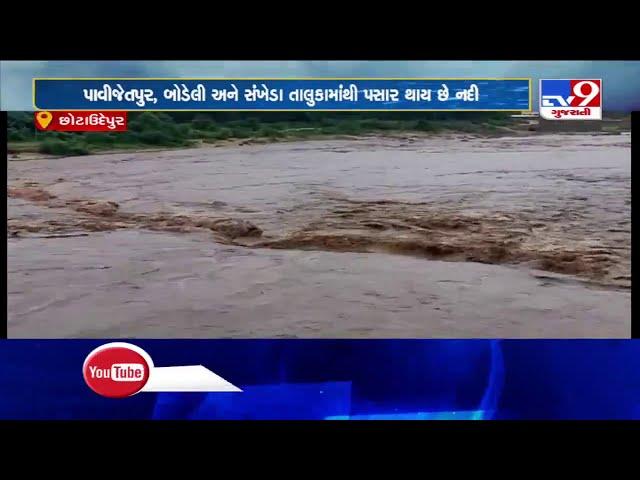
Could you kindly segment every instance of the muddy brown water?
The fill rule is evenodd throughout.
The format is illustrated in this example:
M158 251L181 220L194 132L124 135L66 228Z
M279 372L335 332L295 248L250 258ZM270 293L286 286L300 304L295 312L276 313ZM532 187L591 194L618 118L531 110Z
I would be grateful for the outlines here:
M494 139L455 137L329 140L8 162L8 324L10 337L509 337L628 337L630 333L630 149L629 136L552 135Z

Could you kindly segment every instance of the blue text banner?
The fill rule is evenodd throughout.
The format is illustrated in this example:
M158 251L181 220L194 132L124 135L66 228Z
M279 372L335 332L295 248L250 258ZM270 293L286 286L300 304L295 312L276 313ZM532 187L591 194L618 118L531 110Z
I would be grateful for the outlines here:
M238 111L492 111L528 111L531 107L531 79L308 79L75 79L33 79L33 101L36 110L126 110L177 111L181 110Z

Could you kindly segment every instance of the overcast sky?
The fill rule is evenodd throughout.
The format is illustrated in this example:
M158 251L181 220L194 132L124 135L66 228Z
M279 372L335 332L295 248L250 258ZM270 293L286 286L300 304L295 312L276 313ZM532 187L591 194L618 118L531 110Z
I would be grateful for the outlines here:
M534 105L537 105L537 79L542 78L603 78L604 110L640 110L640 62L603 61L378 61L182 61L5 61L0 63L0 106L2 110L32 110L31 78L36 77L298 77L465 77L469 78L490 77L530 77L534 79Z

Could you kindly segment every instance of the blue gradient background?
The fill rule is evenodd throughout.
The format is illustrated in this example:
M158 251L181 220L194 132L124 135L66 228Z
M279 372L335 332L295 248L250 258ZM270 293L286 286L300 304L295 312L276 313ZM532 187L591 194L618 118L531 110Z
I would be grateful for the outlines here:
M108 341L70 340L10 340L0 342L0 418L13 419L351 419L640 419L640 341L634 340L144 340L132 342L149 352L157 366L202 364L244 390L240 393L143 393L120 401L98 397L84 383L81 371L84 358L91 350Z
M243 77L281 78L322 77L400 77L412 78L422 77L505 78L531 77L534 81L534 105L538 104L537 90L539 78L603 78L604 110L623 111L640 110L640 61L634 61L121 61L2 61L0 65L0 106L2 110L32 111L32 77L41 77L220 77L224 78Z

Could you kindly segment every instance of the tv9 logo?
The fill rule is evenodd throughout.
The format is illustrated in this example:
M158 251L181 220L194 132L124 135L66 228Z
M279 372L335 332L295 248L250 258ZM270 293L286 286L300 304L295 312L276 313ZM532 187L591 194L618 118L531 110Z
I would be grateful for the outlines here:
M557 80L541 79L539 93L540 100L539 111L542 118L548 120L602 120L602 80L573 79Z

